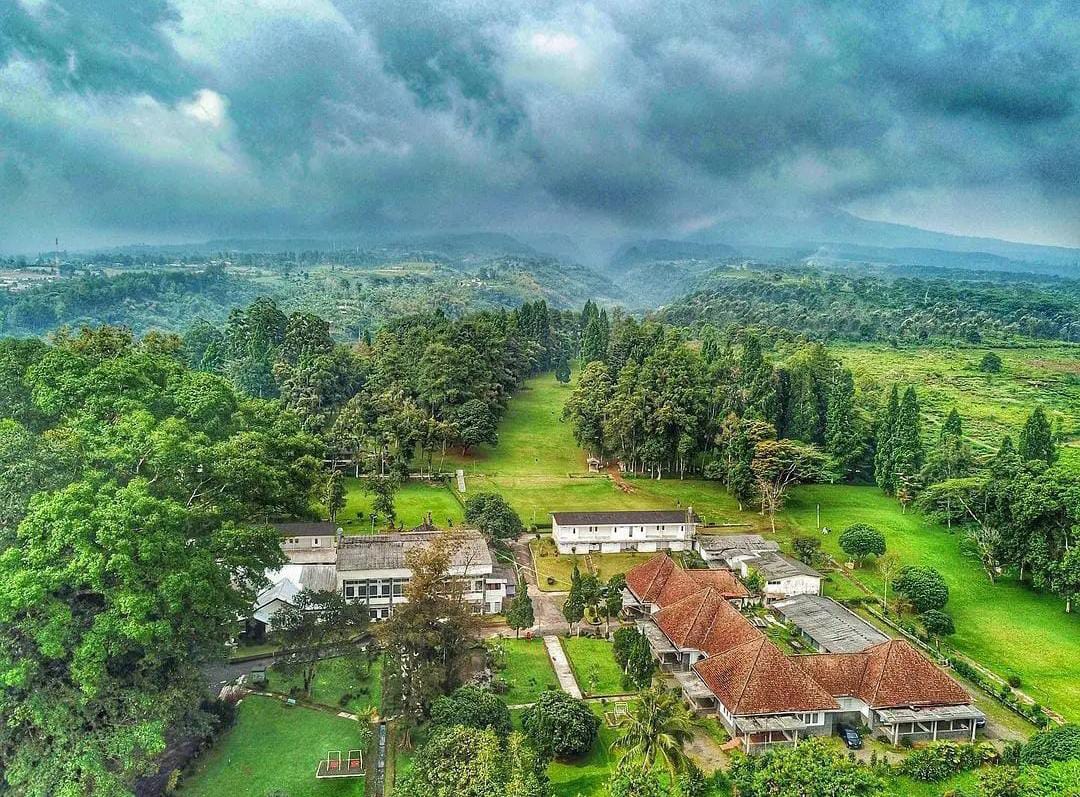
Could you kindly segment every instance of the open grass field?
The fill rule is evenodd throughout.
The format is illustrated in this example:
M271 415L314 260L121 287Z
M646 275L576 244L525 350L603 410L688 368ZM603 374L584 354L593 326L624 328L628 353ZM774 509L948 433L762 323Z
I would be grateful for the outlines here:
M612 643L604 640L587 637L561 637L560 641L569 661L577 681L586 697L621 694L627 691L622 684L622 671L614 657Z
M499 676L509 684L509 691L501 696L508 705L522 705L535 702L541 692L558 689L558 682L542 640L507 639L502 641L506 654L506 667Z
M354 663L345 657L322 660L317 670L310 697L312 702L339 708L360 715L366 714L373 709L378 712L381 703L382 669L382 658L373 662L369 673L365 673L364 665L358 661ZM268 675L268 688L277 692L288 693L292 687L302 688L303 680L299 674L287 674L271 669ZM341 701L347 694L349 698L343 705Z
M617 763L617 755L611 752L610 746L618 735L618 731L601 722L598 740L590 753L575 761L554 761L547 770L551 781L553 797L599 797L607 794L607 783ZM605 707L597 702L590 706L596 714L602 718Z
M537 569L538 585L542 591L569 591L573 569L576 563L582 573L593 572L603 581L607 581L616 574L624 574L634 566L649 559L652 554L636 553L625 553L583 556L573 555L557 555L557 551L549 536L530 543L532 557ZM550 578L555 583L548 583Z
M305 707L288 707L279 700L249 695L238 707L235 726L224 734L212 749L196 760L193 770L182 780L178 794L184 797L221 797L225 795L261 797L275 789L292 797L359 797L365 793L364 778L320 782L314 776L318 764L330 750L347 751L356 744L358 723Z
M464 514L461 504L450 491L448 486L411 479L398 490L394 499L399 522L410 528L421 524L427 512L431 512L435 525L446 527L449 519L457 526L463 522ZM370 517L372 498L364 489L363 480L349 477L345 480L346 494L345 507L338 513L338 522L347 534L371 534ZM382 530L377 526L376 531Z
M989 348L958 348L932 347L896 349L882 344L836 345L831 346L851 369L861 387L885 391L892 383L914 384L917 388L924 417L924 433L935 434L946 413L955 405L963 417L966 433L974 439L976 453L989 453L997 449L1004 434L1016 435L1034 406L1041 403L1052 419L1058 420L1066 445L1062 452L1062 465L1080 469L1080 346L1065 344L1026 348L993 348L1003 361L1002 372L991 374L980 372L977 365Z
M992 585L976 561L962 552L959 536L915 513L903 514L897 503L874 488L833 485L814 485L795 489L784 513L786 539L796 534L816 534L816 505L821 505L821 523L834 531L821 537L824 549L841 561L845 558L838 545L839 531L855 522L866 522L879 528L886 537L888 549L897 553L905 564L931 565L941 571L951 589L948 610L953 614L958 634L949 641L959 649L1003 676L1020 675L1025 691L1073 719L1080 718L1080 616L1065 614L1063 601L1051 595L1041 594L1005 578ZM870 566L855 574L866 583L880 590L881 579Z

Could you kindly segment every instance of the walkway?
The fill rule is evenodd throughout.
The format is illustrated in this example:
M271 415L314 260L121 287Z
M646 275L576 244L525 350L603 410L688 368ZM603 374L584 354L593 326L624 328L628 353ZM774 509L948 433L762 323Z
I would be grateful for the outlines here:
M583 695L577 683L566 656L557 636L548 635L543 637L545 646L562 690L574 698L581 699Z
M466 487L464 471L463 469L457 469L456 474L457 488L460 493L466 493Z

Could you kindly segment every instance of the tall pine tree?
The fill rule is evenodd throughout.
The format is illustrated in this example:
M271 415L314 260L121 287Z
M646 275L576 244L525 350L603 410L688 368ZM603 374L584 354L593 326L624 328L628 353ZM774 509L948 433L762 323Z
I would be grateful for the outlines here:
M862 442L859 431L855 411L855 393L854 380L851 371L845 368L837 370L830 386L826 417L825 449L838 465L846 478L851 476L862 454Z
M925 453L921 436L921 424L917 394L913 387L908 387L904 393L900 403L894 438L894 490L905 504L914 497L914 493L918 490L918 476L925 462Z
M1020 434L1017 449L1018 454L1025 460L1040 460L1052 465L1057 457L1057 453L1051 426L1042 408L1037 406L1027 420Z
M884 413L879 419L876 432L875 477L877 483L881 489L888 493L894 492L896 485L896 471L895 467L896 449L896 438L900 407L899 393L898 386L894 385L890 392Z

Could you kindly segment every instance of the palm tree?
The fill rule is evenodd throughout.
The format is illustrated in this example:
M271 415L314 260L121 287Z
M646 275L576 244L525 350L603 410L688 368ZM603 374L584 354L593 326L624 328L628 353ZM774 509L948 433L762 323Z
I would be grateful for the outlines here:
M640 760L642 771L648 770L659 757L673 777L686 766L687 760L683 747L693 737L692 722L689 712L675 691L656 686L641 692L639 701L634 705L624 723L624 733L611 744L612 750L621 750L625 753L618 766L628 766L631 761Z

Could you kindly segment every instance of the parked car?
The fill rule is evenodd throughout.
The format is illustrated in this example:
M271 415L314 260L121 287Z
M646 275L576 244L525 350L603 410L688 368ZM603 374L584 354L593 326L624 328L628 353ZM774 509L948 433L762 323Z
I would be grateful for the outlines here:
M844 725L840 725L836 727L838 734L849 749L856 750L862 748L862 739L858 732L852 727Z

